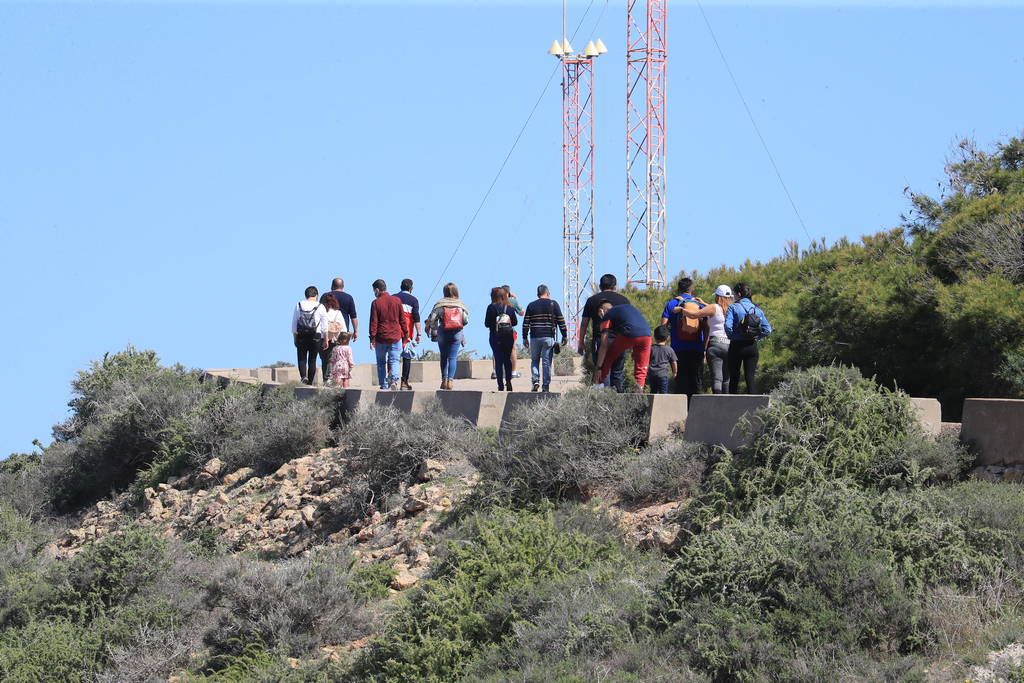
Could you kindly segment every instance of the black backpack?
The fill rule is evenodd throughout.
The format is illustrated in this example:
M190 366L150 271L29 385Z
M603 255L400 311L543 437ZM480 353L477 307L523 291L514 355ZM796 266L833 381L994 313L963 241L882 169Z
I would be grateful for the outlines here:
M759 340L767 335L765 329L763 315L753 303L749 309L744 308L745 314L740 322L740 330L744 337L749 340Z
M318 307L314 307L311 311L307 311L301 308L301 301L298 305L299 311L299 318L297 324L297 331L298 335L307 337L320 335L317 326L315 316Z

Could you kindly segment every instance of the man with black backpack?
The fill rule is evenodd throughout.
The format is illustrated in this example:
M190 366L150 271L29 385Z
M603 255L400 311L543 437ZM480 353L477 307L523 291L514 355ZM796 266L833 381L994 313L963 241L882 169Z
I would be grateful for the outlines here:
M558 303L550 298L548 285L542 284L537 287L537 299L529 304L525 310L523 326L523 346L531 353L532 392L542 390L549 393L552 373L552 362L556 344L556 330L561 333L561 347L567 344L567 328L565 320Z
M742 365L748 394L757 394L756 371L759 355L758 342L771 334L773 329L762 309L751 301L752 289L745 283L738 283L734 289L736 300L726 311L724 328L730 340L728 359L730 372L729 393L738 394L740 365Z
M299 374L302 382L308 385L313 384L316 374L316 359L327 331L327 317L325 307L318 302L319 293L316 287L311 285L305 289L306 300L298 302L293 312L291 327L294 343L297 350L297 362Z

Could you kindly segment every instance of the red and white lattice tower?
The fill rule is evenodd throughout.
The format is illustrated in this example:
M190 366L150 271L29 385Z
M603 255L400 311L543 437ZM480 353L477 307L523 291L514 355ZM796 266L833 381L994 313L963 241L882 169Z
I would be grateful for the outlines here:
M593 57L571 56L562 59L563 71L563 244L564 300L571 339L577 339L578 327L583 305L590 293L595 274L594 255L594 220L595 216L594 175L594 90Z
M586 298L592 293L595 276L594 247L595 204L594 183L594 59L607 51L602 41L588 42L583 52L575 54L567 39L554 42L549 52L560 59L562 68L563 172L563 299L570 339L578 339L578 324Z
M626 281L628 285L644 287L664 287L667 281L666 260L666 184L667 12L668 0L628 0L627 30L626 157L627 177L626 200L627 241L626 246Z

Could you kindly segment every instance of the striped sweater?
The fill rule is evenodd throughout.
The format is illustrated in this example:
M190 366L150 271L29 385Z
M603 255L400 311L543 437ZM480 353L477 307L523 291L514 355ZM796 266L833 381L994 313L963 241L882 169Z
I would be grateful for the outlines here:
M566 323L558 303L551 299L542 298L532 302L527 306L523 322L523 339L548 337L556 338L556 328L561 334L563 340L567 338L567 330Z

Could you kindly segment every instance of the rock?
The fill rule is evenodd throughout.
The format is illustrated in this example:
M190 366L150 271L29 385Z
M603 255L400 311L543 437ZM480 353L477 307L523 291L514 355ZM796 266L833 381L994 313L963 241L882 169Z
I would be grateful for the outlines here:
M1024 468L1013 466L1008 468L1003 472L1002 481L1009 482L1019 483L1024 481Z
M223 491L220 491L216 494L215 499L219 504L227 504L230 499Z
M226 487L230 487L240 482L246 481L250 479L254 473L253 469L245 467L223 477L223 483Z
M439 461L428 458L422 463L418 472L418 480L422 482L430 481L434 479L445 471L445 466Z
M359 531L356 535L357 541L364 542L374 537L374 531L373 527L366 527Z
M159 483L156 488L160 493L165 492L171 490L172 487L169 484L165 483Z
M428 503L420 498L410 497L405 502L403 506L404 511L409 514L414 514L424 510L428 507Z
M412 587L419 581L419 577L409 572L407 568L402 565L396 565L396 575L392 579L390 584L391 588L401 591Z
M219 477L225 468L225 464L220 459L215 457L207 461L202 467L202 471L214 477Z
M307 505L301 509L300 513L303 520L307 525L312 525L315 519L316 506L311 505Z

